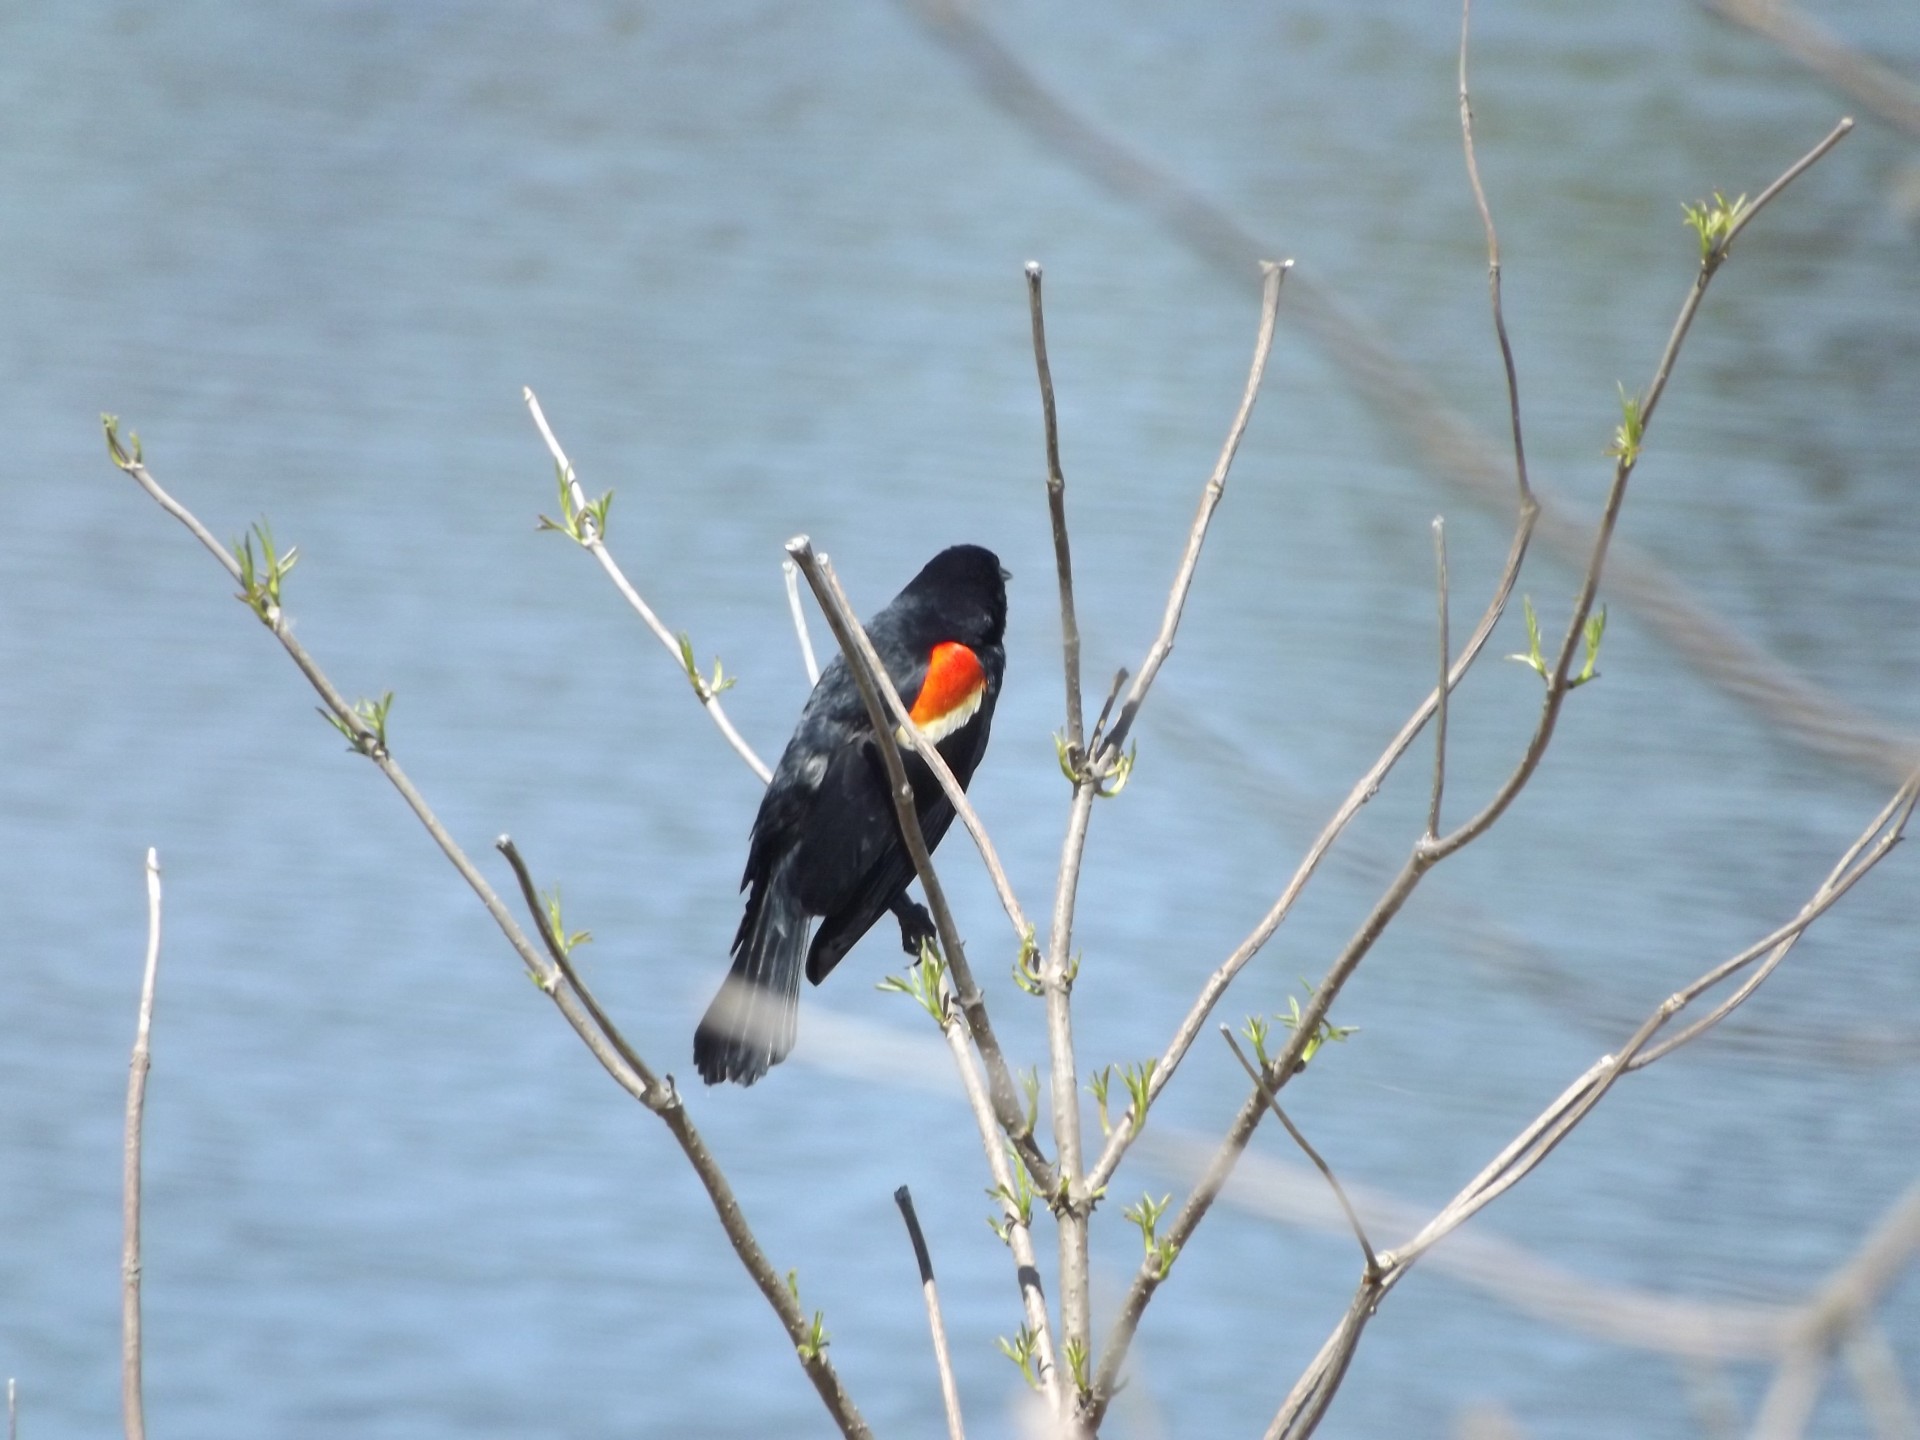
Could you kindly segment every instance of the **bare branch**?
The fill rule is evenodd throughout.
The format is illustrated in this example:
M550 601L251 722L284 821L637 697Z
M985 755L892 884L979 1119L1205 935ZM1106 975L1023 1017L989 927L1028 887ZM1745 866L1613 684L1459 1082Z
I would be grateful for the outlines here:
M820 672L800 596L798 568L791 559L783 559L782 566L784 585L804 664L810 685L818 683Z
M864 1423L820 1349L812 1344L811 1326L792 1288L782 1281L754 1235L724 1173L687 1117L673 1080L659 1077L618 1030L572 965L567 943L554 931L525 861L509 837L502 835L495 843L513 870L537 930L557 970L612 1048L632 1069L646 1089L642 1101L668 1124L704 1187L742 1263L785 1326L800 1361L844 1435L866 1435Z
M161 872L156 849L148 848L145 865L148 912L148 935L135 1041L132 1050L126 1107L123 1159L122 1354L122 1400L125 1440L145 1440L142 1364L143 1360L141 1295L142 1275L141 1225L142 1147L145 1097L150 1064L150 1040L161 940L162 902ZM9 1385L9 1426L12 1430L12 1389Z
M1064 477L1060 461L1056 408L1046 341L1042 294L1042 266L1036 261L1026 265L1032 338L1043 411L1047 472L1047 491L1055 551L1060 599L1066 698L1066 743L1069 766L1077 774L1086 757L1082 707L1080 660L1081 643L1075 610L1070 549L1064 502Z
M1836 1353L1846 1362L1879 1436L1908 1437L1914 1433L1914 1409L1882 1331L1870 1320L1872 1310L1896 1281L1920 1246L1920 1182L1915 1183L1891 1206L1849 1258L1836 1268L1800 1309L1791 1327L1793 1338L1779 1364L1753 1431L1756 1436L1799 1436L1803 1431Z
M1096 720L1094 728L1096 733L1100 732L1104 727L1113 707L1129 677L1129 671L1124 667L1120 667L1116 672Z
M1794 928L1807 918L1812 902L1795 921L1710 971L1681 993L1686 1003L1745 966L1762 953L1770 951L1764 964L1722 1003L1678 1033L1649 1048L1630 1063L1628 1069L1641 1069L1714 1027L1743 1003L1777 966L1791 948L1800 931ZM1894 839L1903 833L1920 794L1920 775L1916 775L1889 800L1870 827L1832 869L1817 900L1828 904L1865 873L1867 867L1855 865L1861 854L1878 836L1880 845L1888 844L1885 827L1892 825Z
M1430 840L1436 837L1439 829L1445 778L1450 664L1450 650L1447 558L1444 519L1437 516L1432 523L1437 575L1438 680L1436 685L1435 752L1434 769L1426 835Z
M1366 1277L1358 1287L1345 1315L1308 1368L1301 1374L1264 1435L1264 1440L1284 1440L1313 1434L1340 1387L1364 1329L1374 1315L1386 1282Z
M773 773L734 727L719 700L717 690L687 658L680 639L670 632L620 569L605 544L600 525L571 464L548 423L532 388L523 386L523 397L568 491L571 511L580 521L575 539L594 556L612 582L686 675L699 702L730 745L766 785Z
M1076 786L1063 844L1047 948L1039 973L1047 1008L1053 1125L1061 1180L1052 1198L1058 1222L1062 1326L1069 1355L1090 1355L1091 1316L1087 1227L1095 1193L1084 1182L1078 1089L1070 1003L1073 964L1070 953L1077 888L1092 806L1108 777L1124 774L1125 740L1152 681L1171 649L1205 536L1251 414L1272 345L1280 288L1292 263L1263 266L1265 279L1255 350L1243 396L1193 522L1159 632L1108 736L1097 730L1088 745L1081 745L1077 626L1073 620L1070 570L1050 371L1046 357L1039 265L1028 266L1031 319L1048 437L1049 492L1060 575L1069 690L1069 723L1064 755Z
M1502 273L1497 232L1478 169L1467 74L1468 47L1471 0L1463 0L1461 34L1458 56L1458 91L1466 169L1486 238L1492 318L1502 358L1508 396L1513 453L1523 509L1538 509L1528 477L1516 366L1504 318L1501 277Z
M1062 1343L1075 1348L1069 1354L1090 1354L1091 1314L1089 1222L1095 1192L1085 1185L1078 1072L1072 1031L1071 992L1077 963L1070 954L1077 887L1092 810L1101 786L1101 761L1097 755L1075 782L1064 838L1046 954L1041 965L1041 987L1046 1006L1052 1125L1061 1181L1053 1194L1057 1226ZM1102 750L1096 735L1095 752Z
M1642 424L1649 422L1663 396L1674 364L1710 281L1730 253L1733 242L1774 199L1829 152L1854 129L1854 120L1844 116L1819 143L1781 174L1738 214L1729 230L1703 259L1694 286L1681 310L1653 378L1642 398L1640 410Z
M1451 834L1420 847L1432 863L1446 857L1479 836L1499 818L1533 776L1554 732L1564 699L1573 687L1569 671L1594 603L1628 485L1641 453L1641 439L1663 396L1675 362L1711 280L1728 255L1733 241L1757 213L1837 144L1853 128L1851 120L1842 120L1824 139L1771 183L1704 257L1647 388L1630 407L1629 436L1617 447L1615 473L1594 538L1582 582L1550 675L1540 718L1524 755L1504 783L1478 814Z
M527 866L510 836L503 834L495 841L495 847L508 862L521 888L523 900L559 977L572 989L599 1032L640 1081L645 1093L640 1098L651 1106L671 1100L671 1081L664 1084L604 1011L572 965L568 945L554 931Z
M950 1440L964 1440L964 1430L930 1254L912 1202L909 1188L902 1184L893 1194L907 1228L919 1270L923 1292L928 1311L933 1346L938 1369Z
M1222 1025L1219 1031L1275 1116L1328 1182L1347 1218L1363 1254L1366 1277L1377 1280L1380 1273L1379 1263L1360 1219L1343 1188L1329 1166L1285 1113L1264 1077L1242 1051L1229 1026Z
M1332 1000L1413 891L1423 871L1417 853L1408 860L1311 995L1280 1054L1266 1068L1268 1087L1277 1092L1299 1067L1306 1047L1325 1019ZM1211 1208L1267 1109L1262 1094L1257 1090L1242 1104L1201 1181L1188 1196L1165 1234L1169 1244L1181 1251ZM1143 1263L1132 1279L1104 1347L1094 1387L1097 1402L1110 1397L1144 1311L1166 1276L1159 1267ZM1121 1149L1109 1143L1109 1154Z
M1870 1313L1895 1283L1904 1268L1920 1250L1920 1181L1913 1182L1889 1208L1852 1255L1830 1275L1807 1303L1805 1325L1809 1331L1833 1334Z
M941 1026L975 1121L1002 1214L1003 1236L1013 1257L1025 1324L1034 1339L1036 1377L1052 1414L1060 1414L1063 1401L1052 1328L1032 1237L1030 1217L1018 1202L1022 1188L1012 1166L1025 1162L1011 1156L968 1037L967 1021L955 1000Z
M1226 480L1257 398L1273 339L1280 290L1294 263L1289 260L1277 263L1262 260L1263 287L1259 325L1253 359L1241 401L1213 471L1204 489L1168 599L1160 630L1121 707L1112 731L1102 744L1097 738L1093 747L1110 758L1120 755L1145 696L1171 650L1211 518L1223 493Z

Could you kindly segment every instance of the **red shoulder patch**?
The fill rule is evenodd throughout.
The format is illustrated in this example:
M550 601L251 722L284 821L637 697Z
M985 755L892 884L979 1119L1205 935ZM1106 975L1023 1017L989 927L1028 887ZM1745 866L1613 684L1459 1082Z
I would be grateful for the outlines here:
M965 645L955 642L943 642L933 647L926 676L909 712L916 725L935 740L966 722L978 708L986 686L985 672L974 652Z

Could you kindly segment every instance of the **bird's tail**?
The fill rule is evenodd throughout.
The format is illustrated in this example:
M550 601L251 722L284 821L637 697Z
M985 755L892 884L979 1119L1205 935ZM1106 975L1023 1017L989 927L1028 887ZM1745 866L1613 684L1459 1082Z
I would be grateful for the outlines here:
M695 1033L694 1060L701 1077L710 1085L726 1080L750 1086L790 1052L796 1036L799 985L807 936L807 916L779 868L752 892L735 942L732 969Z

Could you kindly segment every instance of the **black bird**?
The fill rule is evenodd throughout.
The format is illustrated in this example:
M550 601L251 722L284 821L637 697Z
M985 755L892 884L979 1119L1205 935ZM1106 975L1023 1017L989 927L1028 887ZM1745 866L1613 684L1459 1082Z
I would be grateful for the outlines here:
M751 1085L788 1054L795 1039L800 973L817 985L886 911L900 917L903 947L913 955L932 930L925 910L906 897L915 872L890 799L884 762L857 686L842 656L822 672L763 796L753 827L742 884L748 899L732 948L732 970L695 1033L694 1063L705 1082ZM878 655L919 728L934 743L964 789L985 751L1005 664L1006 573L992 551L960 544L938 553L865 628ZM902 753L928 849L937 846L954 818L954 810L927 767L910 749ZM815 916L823 922L808 949L808 927Z

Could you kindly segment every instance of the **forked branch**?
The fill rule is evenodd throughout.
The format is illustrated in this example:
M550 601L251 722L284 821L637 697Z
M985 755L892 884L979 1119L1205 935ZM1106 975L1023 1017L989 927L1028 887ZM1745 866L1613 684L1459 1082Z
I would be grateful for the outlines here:
M1543 667L1547 684L1541 714L1524 752L1504 782L1477 815L1450 834L1416 841L1409 857L1312 994L1287 1042L1265 1072L1269 1087L1277 1091L1291 1078L1349 977L1433 866L1474 840L1494 824L1535 773L1553 734L1565 697L1578 683L1571 670L1572 658L1583 639L1629 481L1640 456L1645 425L1664 390L1678 354L1709 283L1752 216L1829 151L1852 127L1846 120L1765 189L1751 207L1736 207L1710 244L1704 234L1701 264L1646 391L1630 406L1616 451L1615 473L1565 635L1551 667ZM1267 1108L1258 1088L1241 1107L1211 1167L1179 1211L1167 1236L1172 1243L1182 1247L1210 1208ZM1165 1276L1160 1268L1144 1263L1126 1292L1095 1381L1096 1404L1109 1395L1144 1309ZM1531 508L1524 501L1513 553L1521 553L1531 522ZM1108 1151L1117 1157L1127 1132L1118 1129ZM1253 952L1245 943L1235 956L1243 965ZM1272 933L1265 919L1250 941ZM1192 1015L1175 1042L1186 1038ZM1501 604L1510 580L1503 580ZM1282 901L1298 891L1296 882Z
M1654 1052L1649 1043L1695 1000L1764 954L1769 959L1755 980L1763 979L1808 928L1901 843L1920 795L1920 772L1916 772L1873 818L1793 919L1661 1002L1617 1053L1601 1058L1569 1086L1407 1243L1378 1255L1378 1268L1363 1276L1352 1303L1311 1366L1302 1375L1267 1431L1268 1440L1296 1440L1311 1434L1331 1402L1365 1328L1383 1298L1422 1255L1533 1171L1605 1096L1621 1076L1650 1063L1704 1032L1707 1024L1692 1025ZM1716 1020L1753 990L1748 984L1708 1019Z
M531 388L523 386L523 398L555 464L563 499L561 519L543 525L567 534L591 554L628 603L684 671L700 704L728 743L766 785L773 774L733 725L718 697L721 684L703 675L691 656L691 643L669 631L617 564L604 542L606 513L611 491L598 502L590 501ZM801 644L806 645L804 627ZM805 651L811 663L810 647Z
M564 962L564 949L547 933L552 955L538 950L393 758L385 732L384 711L376 727L361 707L349 704L295 637L278 601L277 583L271 595L243 579L243 564L187 510L162 489L147 469L136 437L124 444L113 417L105 417L106 437L113 462L162 507L190 530L243 588L242 597L321 696L328 714L357 750L381 770L493 918L520 960L610 1077L663 1121L696 1172L738 1257L787 1330L801 1365L841 1433L851 1440L871 1440L870 1430L815 1336L818 1326L803 1316L797 1299L762 1252L722 1171L688 1116L676 1088L641 1064Z

